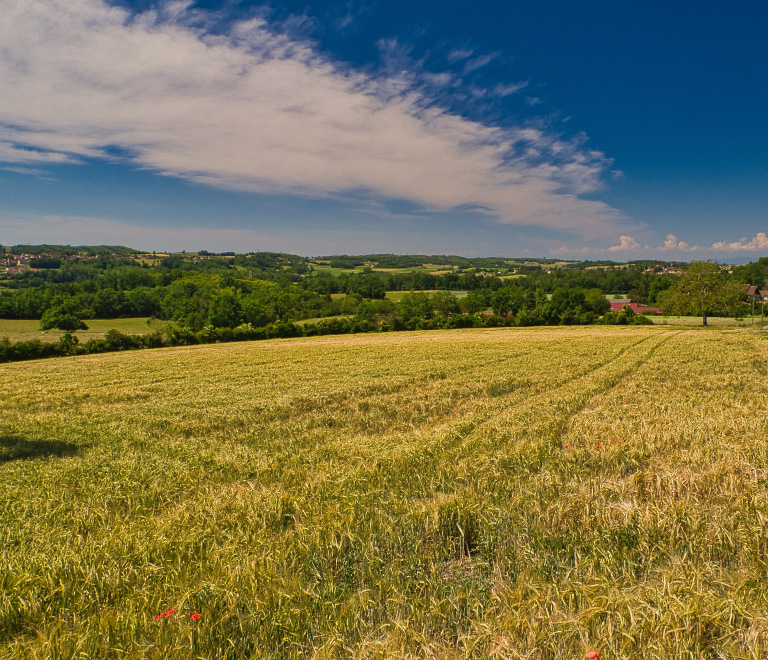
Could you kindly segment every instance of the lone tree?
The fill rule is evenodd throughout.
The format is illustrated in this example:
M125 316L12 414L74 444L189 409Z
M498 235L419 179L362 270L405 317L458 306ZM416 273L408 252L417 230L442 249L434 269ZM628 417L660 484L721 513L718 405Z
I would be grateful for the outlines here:
M42 316L40 324L41 330L57 329L67 332L79 330L87 330L88 326L84 323L78 314L69 311L61 307L48 309Z
M700 315L703 320L703 325L707 326L707 316L719 313L737 313L740 300L743 296L743 292L737 283L725 281L719 265L711 260L692 262L674 287L663 293L661 304L665 313L677 313L683 315Z

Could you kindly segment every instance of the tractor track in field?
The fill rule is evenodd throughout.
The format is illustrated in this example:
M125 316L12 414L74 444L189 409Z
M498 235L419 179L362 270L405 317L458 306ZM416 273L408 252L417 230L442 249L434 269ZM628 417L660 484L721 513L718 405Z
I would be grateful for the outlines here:
M551 390L537 393L521 402L506 407L501 410L488 411L480 421L469 421L462 425L455 425L434 442L425 442L419 453L429 453L434 461L474 461L476 456L488 454L483 447L491 444L500 450L514 445L520 439L532 440L543 437L549 440L552 445L557 444L572 418L584 409L595 397L603 394L613 388L651 358L659 348L683 331L669 331L660 336L656 335L644 338L620 350L617 355L587 371L576 375ZM549 411L554 408L556 412L554 416L542 414L542 410Z
M662 334L645 337L619 350L613 358L574 375L551 390L540 391L523 400L493 408L472 419L441 425L432 432L420 435L416 444L407 434L396 434L391 439L391 454L377 457L373 464L356 466L337 475L342 481L346 478L365 481L376 473L387 472L393 476L409 470L428 472L428 464L456 465L461 462L474 462L477 455L488 455L483 448L489 444L503 450L505 445L512 446L523 436L530 439L543 436L553 443L561 437L573 417L583 410L596 397L612 389L651 358L665 343L683 331L671 330ZM549 411L553 408L557 411L554 416L541 415L542 409ZM340 482L335 480L333 488L338 488ZM395 441L398 435L403 442Z
M651 336L643 338L621 349L612 358L575 373L552 389L540 390L523 400L504 405L490 410L470 421L451 426L462 426L463 437L468 439L488 425L507 415L523 410L539 411L542 407L555 405L562 407L563 398L558 394L568 389L576 388L576 392L587 392L588 396L580 396L578 408L567 407L569 419L585 408L594 397L603 394L617 385L632 372L648 360L668 340L683 331L669 331L660 336ZM622 361L616 374L607 379L599 378L597 385L584 387L579 384L594 380ZM627 355L638 351L647 348L637 359L627 359ZM647 344L656 339L649 348Z
M555 409L564 413L559 423L562 427L558 437L571 419L585 409L594 398L604 394L615 387L654 355L658 349L673 337L679 335L683 331L669 331L660 336L650 336L620 350L614 358L599 365L587 372L575 376L552 390L541 392L524 401L484 420L477 428L481 430L491 423L496 423L507 415L512 418L516 418L524 411L525 416L535 418L543 407Z

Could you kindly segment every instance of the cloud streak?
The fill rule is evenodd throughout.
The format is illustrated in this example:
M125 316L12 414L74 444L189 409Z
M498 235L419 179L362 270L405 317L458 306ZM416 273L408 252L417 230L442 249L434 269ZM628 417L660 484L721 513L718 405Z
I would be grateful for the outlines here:
M464 67L464 72L465 74L473 71L485 66L501 54L495 51L494 53L490 53L467 61Z
M579 196L597 190L609 162L602 154L540 128L525 126L502 128L467 119L442 109L434 96L413 83L412 77L393 71L379 76L354 70L319 53L311 42L289 37L258 17L215 31L206 26L206 15L174 2L160 10L134 15L98 0L3 0L0 25L0 163L41 167L93 158L126 158L138 166L220 188L311 197L356 195L374 205L388 199L406 199L435 212L470 207L482 208L499 222L567 230L588 238L612 233L621 215L606 204ZM478 68L493 56L468 61L465 67ZM452 57L470 57L457 50Z

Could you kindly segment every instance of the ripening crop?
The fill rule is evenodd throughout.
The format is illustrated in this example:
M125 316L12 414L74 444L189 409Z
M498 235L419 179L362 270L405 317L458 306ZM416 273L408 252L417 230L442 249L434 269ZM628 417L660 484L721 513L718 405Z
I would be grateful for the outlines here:
M0 658L526 658L732 658L757 660L768 656L768 342L752 330L639 326L463 330L278 340L106 354L0 365Z

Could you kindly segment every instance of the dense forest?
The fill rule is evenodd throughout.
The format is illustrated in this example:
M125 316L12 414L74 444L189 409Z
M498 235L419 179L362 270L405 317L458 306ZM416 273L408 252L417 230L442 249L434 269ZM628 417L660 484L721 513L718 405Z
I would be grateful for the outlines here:
M235 328L245 323L257 328L276 323L345 315L369 321L397 316L402 319L444 317L459 314L474 314L488 309L498 316L516 316L522 324L592 323L609 309L604 294L623 294L640 303L655 305L661 293L673 285L677 277L649 272L653 262L627 264L584 262L554 266L553 260L515 264L503 259L467 259L459 257L376 255L323 257L314 260L282 253L215 254L204 252L142 259L133 249L110 246L75 248L57 246L17 246L8 252L38 255L30 263L36 270L8 277L0 283L0 319L38 319L52 328L64 317L83 320L154 316L197 333L207 326ZM763 286L768 278L768 257L734 269L727 279ZM420 268L424 263L447 266L442 272L376 270L382 268ZM419 291L468 292L465 296L444 295L418 296ZM410 292L397 304L385 298L386 292ZM349 272L316 267L321 262Z

